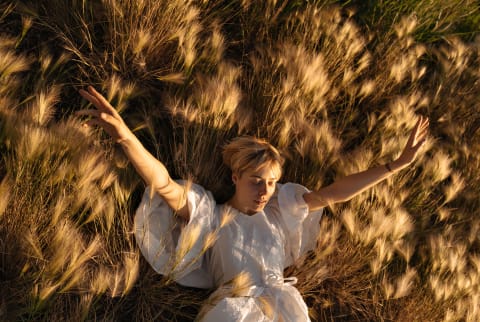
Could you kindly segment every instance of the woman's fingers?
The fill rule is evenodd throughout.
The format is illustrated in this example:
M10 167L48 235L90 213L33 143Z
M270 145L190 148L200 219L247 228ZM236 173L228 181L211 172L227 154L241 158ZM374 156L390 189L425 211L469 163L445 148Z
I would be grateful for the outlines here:
M425 142L427 137L429 126L429 122L428 118L424 118L422 117L421 123L419 127L416 132L415 139L415 143L417 143L413 146L418 150Z
M97 91L91 86L88 86L87 91L88 89L88 94L89 94L97 100L101 106L105 111L109 112L114 115L118 113L117 112L113 106L108 102L104 96Z
M102 111L113 115L117 115L118 114L114 107L107 101L103 95L102 95L91 86L88 86L86 91L82 89L79 90L80 95L95 106L97 109Z
M420 128L421 130L428 129L429 125L429 120L427 119L423 122L422 123Z
M99 93L91 86L88 86L88 92L82 89L79 90L81 96L93 104L97 109L87 109L76 112L77 115L90 116L107 120L111 123L116 121L117 118L120 119L119 115L110 103Z
M83 116L89 116L93 117L97 121L101 120L101 122L107 123L114 126L117 126L119 121L116 118L116 117L104 112L97 110L81 110L76 112L76 115Z
M423 135L426 135L428 133L429 127L428 126L426 127L421 129L420 133Z
M105 98L105 97L95 90L92 86L88 86L87 91L83 90L84 89L79 90L81 96L94 105L97 109L85 109L76 112L76 115L92 117L83 124L90 126L101 126L115 141L119 142L124 139L129 135L130 131L123 121L121 117L115 109Z
M100 103L96 98L86 91L82 89L80 89L79 92L81 96L92 104L96 107L100 109L102 108L101 104Z
M421 116L420 116L418 121L417 122L415 127L416 131L416 132L420 132L429 127L429 122L428 118Z
M409 158L411 162L414 159L416 154L425 141L428 131L428 118L421 116L420 115L414 127L411 131L406 145L403 152L406 156L409 155L408 160Z
M429 126L429 122L428 118L425 118L422 123L420 128L418 132L420 134L418 135L425 136L428 132Z
M429 126L429 122L428 118L421 116L420 115L414 127L411 131L406 145L399 159L403 160L406 164L412 162L415 158L419 150L425 142L427 138L428 130Z
M85 122L84 125L89 126L96 126L100 127L111 137L116 141L118 141L120 137L119 138L118 132L116 128L115 122L116 120L115 119L111 119L112 117L104 113L102 113L103 118L93 118Z
M418 128L417 135L417 136L422 135L428 133L428 126L424 127L423 127L419 129Z
M89 109L87 110L80 110L75 112L76 115L79 116L88 116L95 117L99 118L100 117L100 113L103 113L98 110Z

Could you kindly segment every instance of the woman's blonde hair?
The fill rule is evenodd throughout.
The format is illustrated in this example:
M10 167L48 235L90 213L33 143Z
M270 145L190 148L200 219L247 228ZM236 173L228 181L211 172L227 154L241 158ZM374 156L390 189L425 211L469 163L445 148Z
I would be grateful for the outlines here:
M242 136L234 139L224 146L222 154L224 164L234 173L238 173L240 176L246 169L257 169L266 165L271 166L279 179L281 175L284 159L276 148L265 140L249 136Z

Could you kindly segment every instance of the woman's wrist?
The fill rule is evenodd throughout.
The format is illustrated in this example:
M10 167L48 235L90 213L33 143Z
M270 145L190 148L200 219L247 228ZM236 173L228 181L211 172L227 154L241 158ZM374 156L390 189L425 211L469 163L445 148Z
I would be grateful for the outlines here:
M135 149L135 146L141 144L137 137L131 132L126 135L118 138L115 142L117 144L121 146L124 150Z
M385 167L389 173L394 173L399 171L408 166L409 163L402 162L400 159L398 159L391 162L386 163L385 166Z

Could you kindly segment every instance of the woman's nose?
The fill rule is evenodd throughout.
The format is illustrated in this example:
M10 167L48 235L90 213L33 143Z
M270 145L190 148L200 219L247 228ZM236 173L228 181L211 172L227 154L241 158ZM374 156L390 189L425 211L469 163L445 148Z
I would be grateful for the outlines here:
M264 195L267 193L267 185L266 183L262 183L260 186L259 190L259 194L263 196Z

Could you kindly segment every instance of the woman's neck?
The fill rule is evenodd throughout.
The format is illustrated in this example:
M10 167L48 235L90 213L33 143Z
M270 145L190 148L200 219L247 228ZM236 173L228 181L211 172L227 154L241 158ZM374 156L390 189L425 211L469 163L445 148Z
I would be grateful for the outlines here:
M235 193L226 203L226 204L242 213L250 216L255 214L256 212L249 210L242 206L236 197Z

